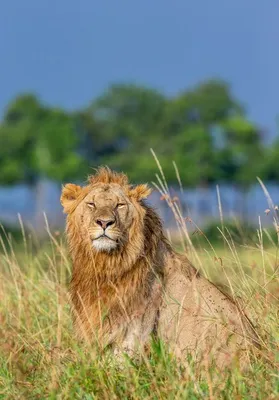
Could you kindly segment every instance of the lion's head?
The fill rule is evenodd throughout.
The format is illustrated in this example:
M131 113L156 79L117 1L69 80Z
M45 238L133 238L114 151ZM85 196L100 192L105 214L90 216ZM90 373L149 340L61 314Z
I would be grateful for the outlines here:
M61 198L61 203L66 214L68 214L68 226L70 225L70 232L79 242L84 240L84 245L89 246L93 252L109 253L120 251L129 241L133 240L133 234L135 230L135 225L138 226L143 219L145 210L142 206L141 201L149 195L152 190L146 185L140 185L133 187L129 184L126 175L113 172L107 168L99 168L96 174L89 177L88 185L83 187L73 184L68 184L63 187Z

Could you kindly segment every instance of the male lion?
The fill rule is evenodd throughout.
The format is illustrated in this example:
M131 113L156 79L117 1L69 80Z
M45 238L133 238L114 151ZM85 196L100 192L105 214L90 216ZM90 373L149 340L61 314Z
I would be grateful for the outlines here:
M152 191L144 184L133 187L129 184L126 175L113 172L107 168L99 168L95 175L89 177L88 186L82 187L69 183L62 189L61 202L67 215L67 233L69 248L73 263L73 270L70 291L73 305L74 325L78 336L89 341L97 340L103 346L109 345L117 351L121 349L131 353L137 350L138 346L145 347L153 334L164 340L179 359L189 353L202 356L208 361L208 356L212 356L219 367L227 365L238 352L241 361L248 342L253 342L256 336L250 321L234 302L195 270L186 257L175 253L163 232L161 220L153 209L143 201Z

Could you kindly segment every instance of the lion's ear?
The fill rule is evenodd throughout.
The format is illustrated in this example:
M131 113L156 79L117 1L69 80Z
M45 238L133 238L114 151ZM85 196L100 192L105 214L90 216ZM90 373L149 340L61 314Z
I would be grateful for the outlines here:
M62 187L62 191L60 199L61 204L64 208L64 212L68 214L69 213L73 210L73 206L75 201L80 193L82 189L82 187L74 184L66 184L66 185Z
M129 196L134 198L138 201L139 201L146 198L152 193L152 189L145 184L141 184L132 188L129 192Z

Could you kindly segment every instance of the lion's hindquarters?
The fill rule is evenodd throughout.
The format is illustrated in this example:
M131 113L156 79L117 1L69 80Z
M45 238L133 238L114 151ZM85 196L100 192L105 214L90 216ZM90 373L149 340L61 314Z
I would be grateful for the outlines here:
M163 304L160 311L160 317L158 330L160 337L168 343L177 356L182 357L189 353L201 356L213 357L219 366L229 363L234 356L241 350L246 348L250 338L245 317L234 303L216 287L203 277L195 277L191 280L180 272L172 272L166 282L166 287Z

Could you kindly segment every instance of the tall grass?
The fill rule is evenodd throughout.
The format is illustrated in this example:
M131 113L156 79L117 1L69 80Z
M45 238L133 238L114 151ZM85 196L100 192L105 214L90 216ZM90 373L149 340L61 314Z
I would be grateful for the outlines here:
M71 266L62 234L49 232L49 242L42 244L36 243L23 231L23 242L17 245L11 237L2 238L2 251L0 261L0 399L141 399L214 399L218 398L231 399L276 399L279 395L279 361L278 296L279 292L278 269L279 263L277 242L272 241L259 224L255 243L236 243L222 220L220 224L220 233L223 239L221 246L215 247L204 237L204 233L196 227L196 235L203 239L200 246L189 232L188 225L195 223L188 216L182 215L178 198L172 198L162 171L156 186L173 211L178 227L178 235L170 238L181 251L187 251L189 257L201 272L228 291L246 309L262 338L262 349L256 357L253 353L251 368L243 374L236 367L220 373L212 366L202 373L190 359L184 367L177 365L175 360L165 349L163 343L153 341L150 357L138 361L127 358L124 364L120 367L110 353L99 354L95 347L84 347L74 339L69 308L67 289L70 276Z

